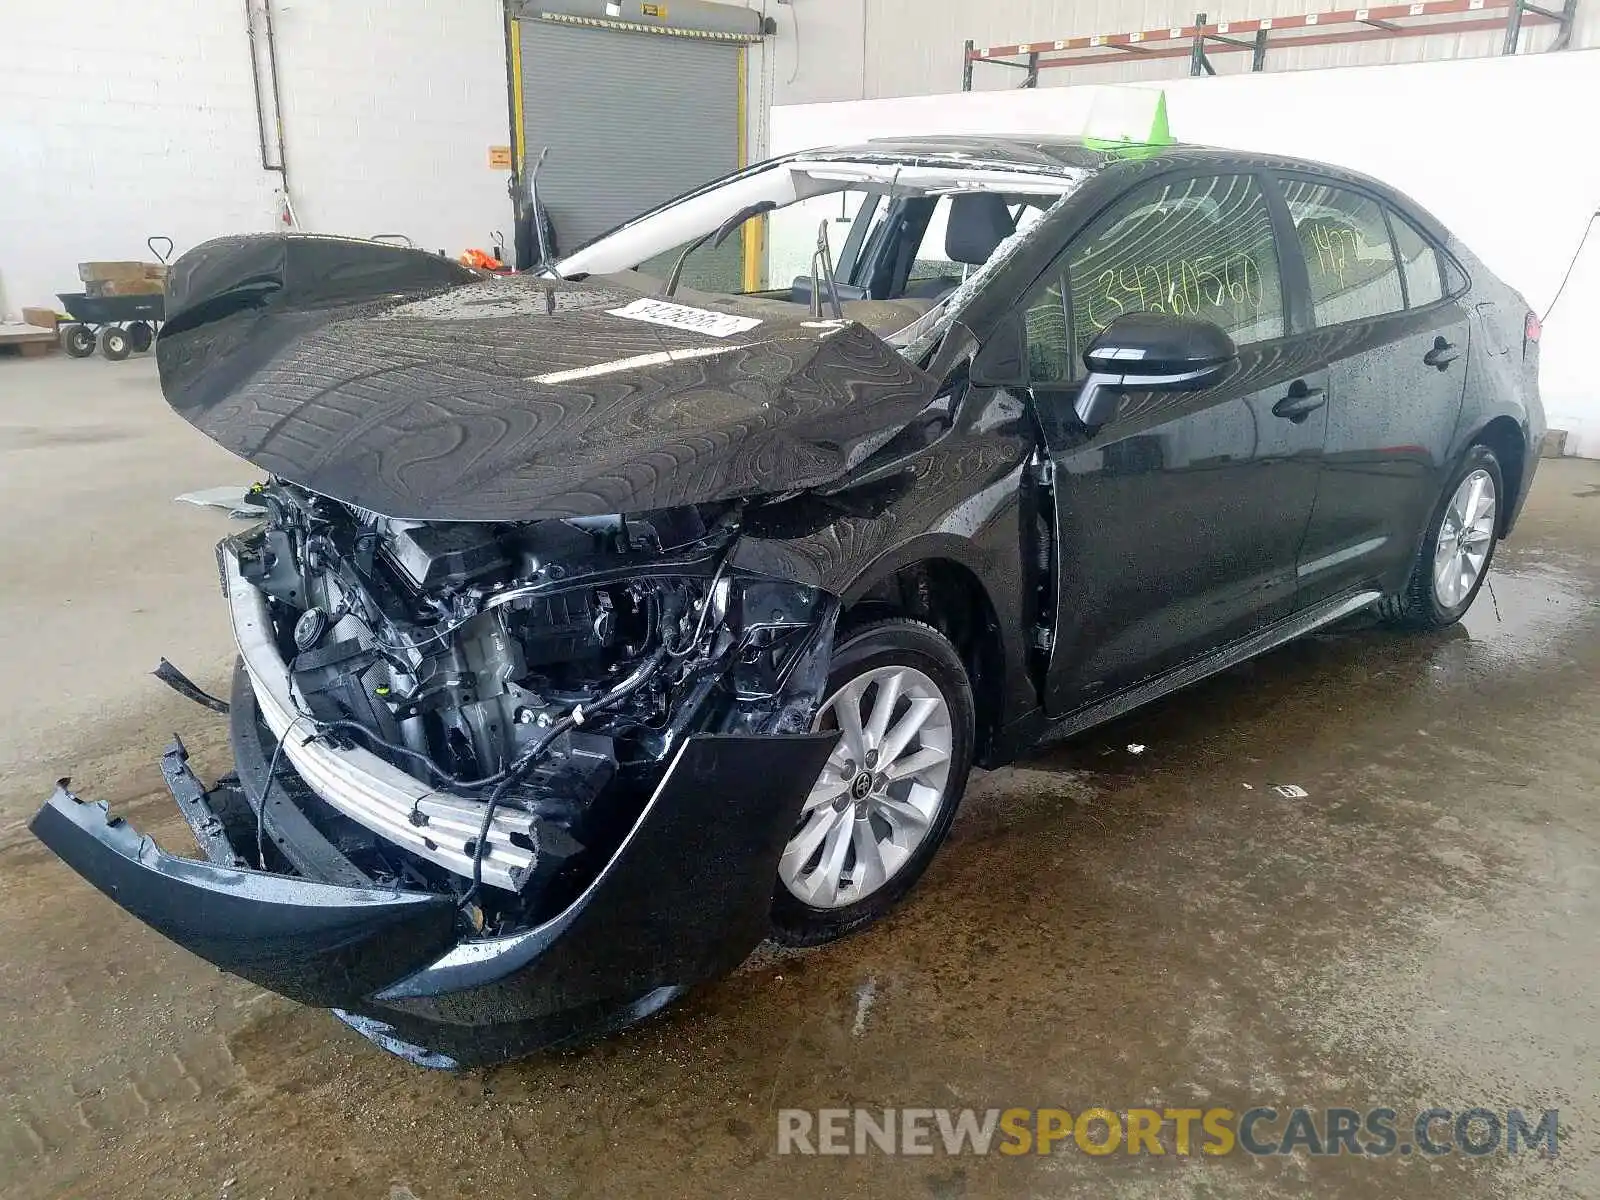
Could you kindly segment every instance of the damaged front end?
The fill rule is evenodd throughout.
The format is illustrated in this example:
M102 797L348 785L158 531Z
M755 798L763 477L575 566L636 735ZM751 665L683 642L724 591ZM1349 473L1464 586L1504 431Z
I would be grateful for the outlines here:
M826 576L802 555L775 553L756 529L756 512L813 489L839 489L895 460L899 436L935 403L938 377L899 354L861 320L904 322L870 304L851 320L811 321L803 305L681 292L666 302L637 271L575 279L486 277L429 254L347 239L288 236L218 238L173 264L158 358L164 393L177 415L269 476L253 496L266 520L217 549L239 655L230 713L237 772L206 790L174 746L166 774L207 860L173 857L61 787L33 821L35 833L96 886L165 935L231 972L340 1015L378 1043L433 1064L489 1061L625 1024L738 963L767 932L780 855L838 734L816 731L844 578Z
M61 786L32 823L37 835L91 882L164 935L231 972L298 1000L330 1008L378 1043L433 1066L489 1061L624 1025L738 963L765 933L778 858L837 734L810 732L825 683L838 602L829 592L736 566L741 504L698 504L637 514L514 522L428 522L385 518L274 478L260 493L268 520L217 548L240 657L230 712L237 772L207 791L189 770L181 743L168 750L163 771L208 861L174 857Z

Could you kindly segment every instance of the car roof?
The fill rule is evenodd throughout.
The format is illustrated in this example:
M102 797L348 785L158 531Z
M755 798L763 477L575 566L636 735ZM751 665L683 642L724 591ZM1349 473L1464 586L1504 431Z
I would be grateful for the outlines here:
M937 135L876 138L865 142L814 148L794 156L801 160L824 160L834 158L881 158L919 161L928 159L974 161L989 166L1063 171L1101 170L1127 162L1159 159L1164 163L1189 162L1250 167L1296 168L1365 181L1363 177L1331 165L1307 160L1185 143L1150 146L1119 147L1068 135L1019 133L1000 135Z
M990 168L1062 173L1123 171L1140 175L1177 167L1207 167L1215 169L1303 171L1379 194L1444 241L1452 235L1432 214L1388 184L1355 171L1309 159L1183 143L1154 146L1113 146L1072 135L1016 133L1004 134L921 135L879 138L859 143L817 147L790 157L804 162L834 159L918 162L928 165L951 165L952 160Z
M869 158L914 161L957 159L989 166L1052 171L1095 169L1106 164L1108 155L1087 146L1082 139L1018 134L1014 135L949 135L886 137L859 143L818 147L794 156L802 160L812 160Z

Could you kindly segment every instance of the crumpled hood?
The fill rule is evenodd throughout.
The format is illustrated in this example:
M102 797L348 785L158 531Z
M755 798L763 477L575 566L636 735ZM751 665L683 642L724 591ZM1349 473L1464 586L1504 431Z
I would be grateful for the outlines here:
M372 242L300 235L232 236L203 244L174 262L157 355L164 394L175 411L224 447L262 469L330 497L389 516L428 520L525 520L637 511L822 485L839 479L908 423L933 397L937 381L905 360L860 321L814 321L790 304L681 291L669 302L641 290L643 277L631 274L565 282L486 276L434 255ZM887 332L910 319L892 305L878 305L863 315Z

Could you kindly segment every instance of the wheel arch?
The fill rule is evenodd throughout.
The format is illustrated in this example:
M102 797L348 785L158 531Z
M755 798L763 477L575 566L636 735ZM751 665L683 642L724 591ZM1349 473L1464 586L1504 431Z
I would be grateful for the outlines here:
M1013 688L1026 681L1019 650L984 579L982 565L971 562L960 539L938 538L904 547L900 553L875 563L845 590L842 628L890 616L910 617L934 627L957 648L972 687L977 715L975 758L982 762L997 743L999 733L1014 708Z
M1522 425L1512 416L1500 415L1492 418L1473 434L1467 445L1484 445L1492 451L1499 463L1505 494L1499 506L1498 521L1500 538L1508 534L1521 496L1527 459L1528 441Z

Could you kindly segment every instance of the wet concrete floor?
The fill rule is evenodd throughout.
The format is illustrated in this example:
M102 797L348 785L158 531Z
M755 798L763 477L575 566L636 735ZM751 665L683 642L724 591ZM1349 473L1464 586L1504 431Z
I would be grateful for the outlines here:
M232 660L209 552L226 518L172 504L174 493L252 475L164 411L149 362L0 362L0 669L8 697L0 741L0 1194L9 1197L355 1197L428 1200L465 1196L1354 1197L1600 1196L1600 985L1600 462L1545 462L1519 535L1501 547L1492 583L1460 629L1419 638L1356 625L1287 648L1017 767L977 777L951 839L910 901L887 923L843 944L798 956L765 954L646 1025L589 1048L479 1072L429 1074L386 1056L332 1020L219 973L129 919L30 840L23 824L59 774L178 850L190 845L154 764L172 730L182 730L203 773L226 769L223 725L143 675L163 652L218 689ZM794 1157L774 1153L780 1108L1288 1107L1394 1107L1404 1123L1425 1107L1560 1110L1559 1156L1088 1156L1067 1140L1051 1155Z

